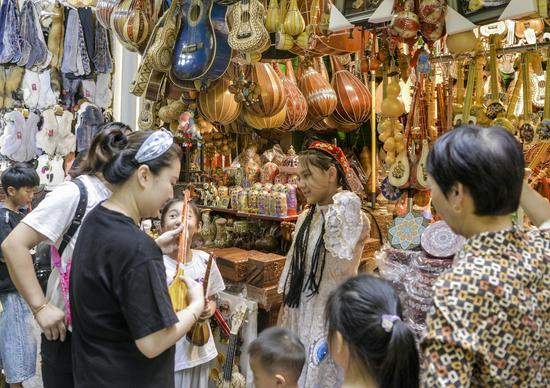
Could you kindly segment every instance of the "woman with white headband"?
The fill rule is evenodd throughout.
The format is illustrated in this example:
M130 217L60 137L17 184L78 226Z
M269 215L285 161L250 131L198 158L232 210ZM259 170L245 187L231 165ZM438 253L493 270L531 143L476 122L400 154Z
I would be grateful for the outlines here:
M175 314L173 310L166 283L162 252L152 239L138 228L140 221L145 218L159 217L161 206L173 197L173 185L179 180L181 149L174 143L170 133L162 131L140 131L118 139L119 151L115 158L104 167L104 179L112 185L112 196L93 210L85 219L75 249L78 261L73 264L69 292L73 327L73 370L76 387L174 387L174 345L194 324L204 308L203 287L189 278L183 278L188 286L189 306Z

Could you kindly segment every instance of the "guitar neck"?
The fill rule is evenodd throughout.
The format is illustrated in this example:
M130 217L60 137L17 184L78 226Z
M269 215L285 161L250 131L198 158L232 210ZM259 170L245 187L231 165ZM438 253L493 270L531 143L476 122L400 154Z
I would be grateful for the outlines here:
M472 97L475 79L475 62L479 59L476 59L469 64L468 71L467 86L466 91L466 95L464 103L462 118L464 124L468 123L470 117Z
M213 255L210 255L207 264L207 269L206 267L205 277L203 283L203 291L205 299L208 296L207 293L209 282L210 273L213 260Z
M492 101L499 101L498 80L496 58L496 42L497 36L493 34L490 39L490 69L491 83L490 81L491 89L491 97Z
M520 68L514 87L507 109L506 116L509 119L513 117L516 106L519 99L519 94L523 84L523 70Z
M524 109L523 116L524 120L528 121L530 116L531 101L530 96L529 70L529 66L527 58L528 54L524 54L522 58L522 64L521 62L522 69L523 91L523 105Z
M233 363L235 356L237 344L238 334L232 334L229 340L227 352L226 361L223 372L223 380L227 382L231 382L232 378Z
M463 62L461 61L457 63L458 68L457 71L457 103L462 105L464 101L464 71Z
M544 120L550 120L550 65L550 49L548 49L547 54L546 64L545 87L545 97L544 110L544 114L543 116Z

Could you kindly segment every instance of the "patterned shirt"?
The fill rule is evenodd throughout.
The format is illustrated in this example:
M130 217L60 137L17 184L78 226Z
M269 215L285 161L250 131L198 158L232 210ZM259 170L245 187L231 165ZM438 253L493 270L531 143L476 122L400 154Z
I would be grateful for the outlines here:
M457 255L452 270L442 275L434 286L435 292L433 303L427 322L427 332L422 344L426 364L424 380L424 387L531 387L550 387L550 230L528 230L515 227L509 230L478 234L467 241L463 248Z

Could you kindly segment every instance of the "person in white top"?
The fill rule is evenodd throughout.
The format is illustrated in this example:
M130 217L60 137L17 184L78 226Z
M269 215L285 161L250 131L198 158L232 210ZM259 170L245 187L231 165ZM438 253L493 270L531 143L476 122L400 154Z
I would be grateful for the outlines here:
M185 336L176 343L175 364L175 388L208 388L208 378L210 367L210 361L216 358L218 354L210 328L208 327L210 335L207 343L203 346L195 346ZM181 264L185 275L200 283L204 282L209 254L203 251L191 249L192 237L201 231L202 223L199 209L195 204L189 202L188 242L185 248L184 260ZM218 267L214 261L211 266L207 292L207 302L204 310L198 320L207 320L215 313L216 307L214 296L225 289L225 285ZM173 199L164 206L161 215L161 225L163 233L178 229L181 224L183 204L182 199ZM164 256L164 263L166 268L167 282L169 286L177 272L177 259L178 251L176 246L172 252Z

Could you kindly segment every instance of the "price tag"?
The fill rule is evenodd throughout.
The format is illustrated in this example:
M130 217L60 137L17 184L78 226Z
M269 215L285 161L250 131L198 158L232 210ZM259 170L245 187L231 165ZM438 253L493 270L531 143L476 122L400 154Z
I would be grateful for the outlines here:
M528 44L535 44L537 41L536 34L533 28L527 28L524 33L525 38Z

